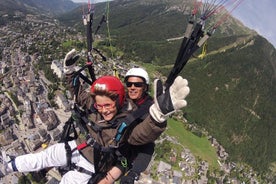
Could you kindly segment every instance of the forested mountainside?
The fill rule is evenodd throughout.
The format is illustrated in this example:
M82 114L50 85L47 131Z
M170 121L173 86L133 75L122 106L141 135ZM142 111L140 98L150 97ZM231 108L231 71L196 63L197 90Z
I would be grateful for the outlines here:
M276 101L276 61L275 48L265 39L253 31L244 26L236 19L229 17L227 21L218 28L208 41L207 46L207 56L203 59L192 57L181 74L189 80L191 91L188 101L189 105L185 110L185 116L190 123L205 129L213 136L218 139L230 154L230 160L247 162L260 172L267 170L276 159L276 147L274 141L276 137L275 127ZM126 62L133 60L150 64L150 70L157 71L167 76L176 58L182 39L176 39L170 42L168 39L181 37L185 30L192 4L188 1L174 0L176 1L115 1L110 3L109 14L109 22L112 44L119 51L124 53L122 57ZM72 21L75 14L80 13L76 11L65 15L61 20L70 20L69 25L81 28L79 20ZM95 9L100 15L106 11L106 3L98 4ZM103 28L100 34L105 34L107 29ZM96 24L102 16L95 19ZM199 50L195 55L201 54Z
M48 1L40 0L2 0L1 3L0 11L0 15L14 15L22 13L27 14L25 13L38 14L61 14L69 11L77 7L78 5L69 0L46 0Z

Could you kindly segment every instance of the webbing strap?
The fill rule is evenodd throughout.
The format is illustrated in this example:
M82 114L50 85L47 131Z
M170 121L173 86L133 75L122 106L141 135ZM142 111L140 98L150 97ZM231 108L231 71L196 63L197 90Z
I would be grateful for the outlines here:
M75 78L79 78L80 77L81 78L87 83L91 85L92 85L93 81L92 79L92 81L86 76L81 73L81 72L87 68L91 68L89 67L93 64L90 63L88 63L82 67L77 71L76 71L74 75L75 75L74 78L75 80Z
M123 134L127 127L128 127L133 123L137 121L135 120L142 119L143 119L143 114L144 116L147 112L148 113L149 108L152 104L152 101L148 99L146 100L145 100L143 104L136 110L129 114L122 120L121 119L121 123L119 127L116 135L115 138L116 141L119 142Z
M87 146L91 146L94 147L97 142L96 143L95 139L88 135L87 134L86 140L88 141L85 141L82 143L78 145L76 149L79 150L81 150L87 147Z
M72 166L72 168L78 171L79 172L84 173L88 175L92 176L96 173L94 173L82 167L78 166L77 165L73 163Z
M15 159L13 159L12 161L11 159L11 164L13 171L18 171L18 170L15 163Z
M65 141L64 143L65 145L66 155L67 163L67 167L68 165L70 169L72 165L71 160L72 156L72 152L70 147L67 141Z
M115 152L116 156L117 154L118 160L120 163L120 164L124 169L128 167L128 162L127 158L123 156L119 150L116 150Z
M138 119L142 119L143 115L147 114L149 111L150 106L153 104L152 100L150 100L150 97L146 97L145 101L139 106L139 108L128 115L127 114L126 121L127 125L131 125L130 124Z
M74 121L75 120L71 117L73 116L71 116L68 121L67 121L63 127L63 132L62 130L60 141L58 142L64 142L73 140L77 138L77 132L75 128ZM73 130L73 136L70 135Z
M77 150L81 150L88 146L86 142L84 142L82 143L77 146Z
M127 116L125 120L125 122L127 125L131 125L130 124L138 119L143 117L143 114L144 116L147 112L148 114L148 111L153 102L152 101L148 99L149 100L145 100L143 104L139 106L139 108L128 115Z

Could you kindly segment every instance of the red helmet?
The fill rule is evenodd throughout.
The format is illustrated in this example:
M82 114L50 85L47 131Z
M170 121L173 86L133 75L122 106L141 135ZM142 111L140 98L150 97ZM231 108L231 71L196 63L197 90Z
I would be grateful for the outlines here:
M125 96L125 91L124 86L120 80L116 77L112 76L103 76L94 81L92 85L91 86L91 92L93 93L97 90L99 90L109 92L115 92L117 95L118 93L118 100L120 107L122 107L124 102Z

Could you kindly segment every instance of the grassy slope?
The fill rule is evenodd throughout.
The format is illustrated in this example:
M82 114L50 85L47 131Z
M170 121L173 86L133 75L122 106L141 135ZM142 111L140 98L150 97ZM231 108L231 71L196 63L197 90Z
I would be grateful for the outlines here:
M191 150L192 153L197 157L197 156L203 160L205 160L210 164L210 168L218 168L219 166L217 160L217 156L215 148L211 146L210 141L208 141L207 137L199 137L195 135L189 131L184 128L182 122L179 122L172 119L170 119L168 125L168 130L167 128L166 132L168 135L176 137L183 146Z

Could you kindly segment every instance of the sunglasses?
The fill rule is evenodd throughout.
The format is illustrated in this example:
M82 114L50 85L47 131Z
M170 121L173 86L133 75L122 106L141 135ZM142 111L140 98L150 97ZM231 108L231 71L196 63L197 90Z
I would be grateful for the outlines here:
M100 104L94 103L94 108L98 110L102 110L104 107L106 110L110 110L115 107L115 103L111 104Z
M131 87L133 85L136 87L143 87L144 86L144 82L126 82L126 86L129 87Z

